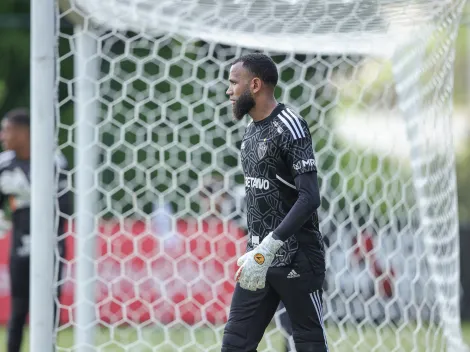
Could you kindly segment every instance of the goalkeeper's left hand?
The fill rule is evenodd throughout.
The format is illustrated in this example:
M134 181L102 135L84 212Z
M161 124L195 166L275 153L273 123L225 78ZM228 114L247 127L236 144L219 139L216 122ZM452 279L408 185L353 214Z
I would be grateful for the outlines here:
M239 267L234 280L239 281L241 287L248 290L253 291L264 288L268 269L274 259L276 253L282 245L283 241L272 238L273 232L270 232L256 248L246 253L238 259L237 263Z

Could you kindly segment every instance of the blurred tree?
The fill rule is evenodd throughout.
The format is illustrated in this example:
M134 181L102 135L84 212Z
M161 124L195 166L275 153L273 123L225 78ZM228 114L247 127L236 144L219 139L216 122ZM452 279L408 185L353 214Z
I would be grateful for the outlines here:
M9 109L21 106L29 107L30 103L30 0L5 0L0 3L0 116L0 120ZM73 105L69 103L62 107L61 115L68 125L72 124L73 118ZM64 77L71 78L73 71L73 59L62 62L60 74ZM72 34L73 30L72 26L62 21L62 33L68 34ZM61 85L59 88L60 101L68 95L67 86ZM63 51L69 44L67 38L61 37L59 47ZM60 141L63 142L67 137L62 130L59 134ZM69 161L73 160L73 152L67 151L67 157Z
M29 19L30 5L28 0L5 0L0 3L0 36L2 39L0 42L0 116L2 116L9 110L17 106L29 106L29 80L30 76L29 71L30 64L29 63Z

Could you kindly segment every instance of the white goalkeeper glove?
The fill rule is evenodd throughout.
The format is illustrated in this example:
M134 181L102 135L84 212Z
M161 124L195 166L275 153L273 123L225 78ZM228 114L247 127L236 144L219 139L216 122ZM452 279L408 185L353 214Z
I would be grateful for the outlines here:
M6 219L4 211L0 210L0 238L4 238L9 230L11 229L11 222Z
M272 236L274 232L270 232L256 248L246 253L238 259L237 264L240 267L236 273L235 280L238 281L241 287L247 290L253 291L264 288L265 286L267 272L279 248L283 245L283 241L279 240L275 240Z

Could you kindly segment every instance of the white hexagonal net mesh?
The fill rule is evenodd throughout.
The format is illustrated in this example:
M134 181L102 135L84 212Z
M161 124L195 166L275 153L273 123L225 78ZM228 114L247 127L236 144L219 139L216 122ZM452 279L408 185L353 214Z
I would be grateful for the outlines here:
M69 244L62 285L61 322L57 327L59 351L218 351L234 284L237 257L243 253L246 241L243 199L243 178L238 151L246 122L234 123L225 93L230 62L243 53L259 49L271 55L278 65L281 80L275 94L279 100L290 104L309 122L321 183L320 227L327 244L327 271L324 312L330 351L443 351L447 341L455 352L460 345L458 227L451 123L454 44L463 0L445 1L217 1L195 0L165 1L102 1L76 0L62 18L74 11L84 17L84 28L61 27L59 34L59 87L68 93L58 98L58 143L71 164L69 188L82 202L71 221L83 221L65 235ZM288 335L281 325L280 310L268 329L258 351L283 351ZM80 265L91 275L76 276Z

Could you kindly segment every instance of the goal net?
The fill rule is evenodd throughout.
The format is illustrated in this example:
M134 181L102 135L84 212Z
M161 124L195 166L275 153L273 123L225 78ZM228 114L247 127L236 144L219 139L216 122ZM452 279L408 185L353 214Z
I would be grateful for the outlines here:
M57 123L59 147L69 161L68 190L74 193L76 207L65 237L68 245L60 287L60 321L56 323L58 351L219 351L234 284L237 257L243 253L246 242L243 177L238 152L247 120L234 123L226 94L228 73L233 60L245 53L262 50L275 60L281 76L275 95L301 114L309 123L317 160L322 202L318 212L326 246L327 273L324 291L324 318L330 351L463 351L460 321L459 243L454 155L451 129L454 45L464 0L421 1L193 0L154 1L148 0L60 1L58 36ZM292 340L285 324L285 311L280 308L263 338L259 351L282 351Z

